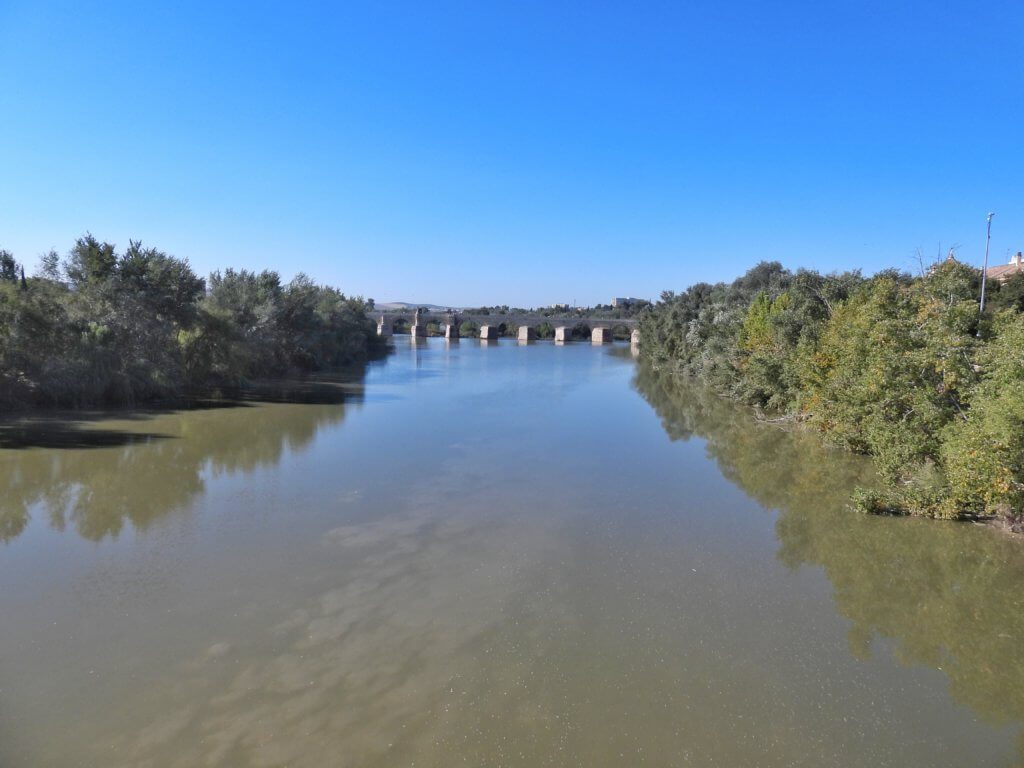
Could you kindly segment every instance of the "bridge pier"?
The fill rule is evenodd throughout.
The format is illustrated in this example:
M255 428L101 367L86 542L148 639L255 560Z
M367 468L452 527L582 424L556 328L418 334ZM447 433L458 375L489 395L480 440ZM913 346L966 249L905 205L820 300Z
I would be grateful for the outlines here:
M606 318L546 317L538 313L509 314L501 317L476 315L472 313L455 313L421 312L417 318L412 311L397 310L381 311L379 307L376 312L366 313L375 322L377 335L381 337L392 337L396 332L408 333L414 338L427 338L427 320L440 325L436 330L432 324L431 331L448 339L461 338L461 325L467 322L473 323L471 327L479 327L479 333L472 334L483 339L494 341L501 337L499 321L507 322L509 329L517 328L518 334L509 330L505 334L527 341L540 338L537 329L540 323L563 323L554 329L554 341L563 344L578 340L576 325L580 320L590 325L591 339L595 342L600 335L600 344L613 341L612 328L625 329L626 334L636 330L636 322L632 319L619 320ZM639 344L638 334L630 333L631 345Z
M640 333L639 329L632 329L630 339L631 346L639 346L640 342Z

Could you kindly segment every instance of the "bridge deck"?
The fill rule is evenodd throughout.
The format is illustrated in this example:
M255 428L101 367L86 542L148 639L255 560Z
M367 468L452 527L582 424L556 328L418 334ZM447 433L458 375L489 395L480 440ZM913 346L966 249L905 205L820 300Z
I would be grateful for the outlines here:
M458 322L472 321L478 325L499 325L503 323L519 326L526 325L535 326L546 322L553 326L573 326L580 322L592 327L609 327L622 326L631 329L637 326L637 318L623 318L589 317L571 314L555 314L548 316L541 314L495 314L457 313ZM378 322L383 315L386 322L393 323L401 318L412 324L415 311L397 311L369 312L368 315ZM425 324L433 322L444 325L448 322L448 315L443 312L425 312L420 314L420 324Z

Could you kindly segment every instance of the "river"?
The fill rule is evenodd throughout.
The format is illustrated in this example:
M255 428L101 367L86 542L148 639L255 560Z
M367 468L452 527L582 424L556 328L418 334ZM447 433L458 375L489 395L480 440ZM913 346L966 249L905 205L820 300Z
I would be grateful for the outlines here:
M626 347L431 340L417 345L397 336L393 355L351 375L269 389L240 402L211 402L195 409L37 416L0 427L0 766L25 766L873 766L1012 766L1024 758L1024 544L982 526L863 516L846 508L850 491L873 477L865 460L823 446L812 436L755 423L749 413L698 388L637 366Z

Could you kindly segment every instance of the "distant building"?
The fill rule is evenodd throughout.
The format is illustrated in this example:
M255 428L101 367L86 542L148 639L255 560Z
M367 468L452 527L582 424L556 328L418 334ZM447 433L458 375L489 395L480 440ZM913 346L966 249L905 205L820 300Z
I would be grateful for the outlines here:
M612 307L626 307L648 303L646 300L633 297L615 297L617 298L612 298L610 303Z
M1010 260L1008 264L991 267L988 270L987 275L989 279L994 279L1000 282L1004 282L1014 275L1019 273L1024 272L1024 256L1020 250Z
M550 305L550 309L558 311L567 311L570 309L570 305L567 303L556 303Z

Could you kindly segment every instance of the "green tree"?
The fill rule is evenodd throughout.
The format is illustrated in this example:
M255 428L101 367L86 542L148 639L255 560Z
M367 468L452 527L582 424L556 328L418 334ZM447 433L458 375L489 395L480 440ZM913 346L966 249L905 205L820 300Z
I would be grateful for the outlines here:
M967 418L954 420L947 430L941 449L942 466L948 483L948 494L943 503L944 516L957 516L963 514L998 515L1007 519L1012 527L1019 530L1024 526L1024 315L1005 310L997 319L994 338L978 355L982 379L972 393Z
M0 249L0 281L9 282L15 282L18 278L18 265L14 258L13 254L8 251Z
M114 245L109 243L101 243L90 232L83 237L79 238L66 259L64 267L68 279L73 288L80 288L90 283L102 283L112 276L117 266L117 258Z
M1019 317L1013 281L993 292L1003 300L1004 312L978 316L979 271L951 260L936 265L919 279L890 269L866 280L857 272L826 276L804 270L791 274L775 264L761 264L731 284L697 284L681 294L664 293L660 302L640 315L643 357L662 370L700 377L716 390L761 408L772 409L804 421L841 446L872 455L883 482L879 487L858 494L857 501L870 510L952 517L991 514L1020 515L1023 500L1018 494L1018 465L1012 460L1023 453L1024 428L1018 421L1020 369L1014 365L1014 318Z
M168 397L211 386L237 386L254 378L322 369L361 360L379 345L365 302L300 275L284 286L277 273L227 270L213 273L208 284L184 261L132 240L122 255L114 247L89 234L79 239L63 261L54 253L47 254L30 286L18 277L18 265L6 250L0 254L0 407L37 404L79 405L105 403L128 404Z
M997 313L1003 309L1010 309L1016 312L1024 312L1024 272L1018 272L1001 284L996 282L994 287L991 282L986 303L986 310L991 313ZM992 291L993 287L997 290Z

